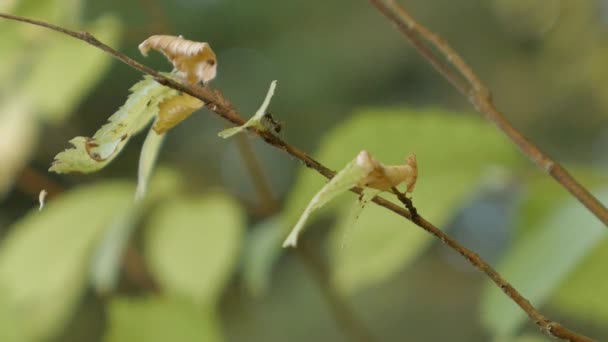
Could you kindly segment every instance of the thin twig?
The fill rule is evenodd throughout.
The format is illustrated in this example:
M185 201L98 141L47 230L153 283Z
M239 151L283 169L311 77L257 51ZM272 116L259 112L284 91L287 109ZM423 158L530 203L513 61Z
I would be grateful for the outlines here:
M521 294L484 260L474 252L465 247L419 215L413 218L409 211L381 197L375 196L373 202L411 221L424 230L433 235L467 259L472 265L485 274L511 299L520 307L541 330L552 336L573 342L593 342L590 338L580 335L555 322L551 321L543 315ZM81 40L106 52L126 64L144 73L152 76L161 84L201 99L212 112L237 125L242 125L245 121L220 92L196 86L192 87L179 83L162 75L154 70L137 62L106 45L87 32L76 32L44 22L29 19L0 13L0 17L44 27L57 31ZM298 159L308 167L315 170L327 178L332 178L336 173L302 151L279 138L268 131L250 127L249 131L263 139L264 141ZM360 194L362 190L354 187L351 191Z
M491 121L518 146L521 151L540 168L551 176L575 197L608 228L608 209L582 185L563 167L544 153L517 130L496 107L493 101L489 90L455 50L451 48L444 39L416 21L410 14L393 0L369 0L375 7L396 26L398 30L431 65L460 92L465 95L478 112L482 114ZM439 51L443 57L435 53L424 42L424 40Z
M250 176L257 195L258 201L257 211L263 216L267 216L277 211L279 207L278 203L273 193L271 183L263 166L255 152L251 143L246 135L240 134L236 137L237 147Z

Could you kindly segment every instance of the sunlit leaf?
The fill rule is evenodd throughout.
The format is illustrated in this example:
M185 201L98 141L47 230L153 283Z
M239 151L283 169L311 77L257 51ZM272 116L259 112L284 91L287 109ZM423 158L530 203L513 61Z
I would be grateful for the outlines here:
M228 138L250 127L255 127L261 129L265 129L265 126L262 120L267 113L267 109L274 94L275 89L277 81L276 81L272 81L266 96L261 106L252 118L251 118L243 125L226 129L218 133L218 137L219 136L223 138Z
M606 237L608 233L602 223L592 215L576 199L569 199L566 204L558 208L541 224L541 228L527 234L526 238L518 241L498 267L498 271L536 306L542 305L565 278L601 240ZM526 319L525 313L499 289L489 282L483 292L481 316L484 325L497 336L512 336ZM599 199L608 199L608 191L597 192Z
M608 273L606 267L606 262L608 259L608 240L605 236L597 247L589 254L573 272L569 274L567 278L556 291L551 301L553 307L557 308L561 312L565 314L571 315L578 320L586 322L596 322L601 326L608 324L608 294L606 290L608 287Z
M100 182L95 185L83 187L61 195L50 200L42 212L34 209L11 229L11 234L4 239L0 248L0 284L5 300L0 307L0 316L6 314L11 315L19 332L24 334L24 341L44 339L57 333L68 319L86 284L90 256L93 247L104 231L116 216L129 209L131 205L133 188L130 183L120 182Z
M386 163L400 163L411 151L416 153L420 170L413 198L414 204L425 218L442 227L458 204L468 196L487 167L491 165L512 165L520 160L515 150L505 138L479 117L436 110L395 109L391 110L365 110L339 125L322 139L316 157L326 165L335 168L345 164L351 156L365 148L379 160ZM333 233L329 253L334 271L334 280L345 290L354 291L385 280L415 258L431 240L430 236L404 219L370 205L361 215L354 229L346 233L343 226L338 223L339 229ZM302 208L324 182L316 173L303 169L288 199L284 215L285 230L296 222ZM327 211L320 210L311 218L310 222L352 202L354 194L327 206ZM349 210L338 210L339 222L344 222ZM386 198L392 199L392 195L386 194Z
M237 204L223 195L218 194L200 198L178 198L163 204L150 218L145 237L145 252L151 271L159 283L168 293L192 299L199 303L214 303L218 298L223 286L232 272L239 253L244 221L243 214Z
M151 76L146 76L143 80L134 85L131 89L132 94L121 108L109 118L108 122L98 130L92 138L84 137L73 138L70 142L74 147L58 154L49 170L59 173L76 172L88 173L99 170L115 158L132 136L142 130L159 112L159 106L164 100L178 95L177 91L159 84Z
M188 302L170 298L149 297L136 299L120 298L112 300L109 306L109 330L104 338L104 342L131 342L135 341L158 342L176 341L185 342L213 342L222 340L218 319L213 311L208 308L201 308Z

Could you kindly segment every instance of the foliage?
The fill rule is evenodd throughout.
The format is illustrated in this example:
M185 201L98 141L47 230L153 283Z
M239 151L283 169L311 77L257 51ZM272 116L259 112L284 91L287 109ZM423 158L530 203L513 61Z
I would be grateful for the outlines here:
M313 171L299 166L293 187L288 188L291 172L285 155L254 146L280 205L268 207L232 181L228 174L245 174L229 162L236 141L217 139L215 133L226 127L207 115L194 115L166 141L160 163L171 163L181 171L154 168L166 131L201 107L203 103L144 78L127 101L92 138L77 137L75 147L59 155L58 171L97 171L120 153L125 156L96 175L50 175L50 182L69 188L57 197L51 193L42 212L32 209L41 184L27 177L13 193L8 191L25 165L36 170L62 148L67 136L93 131L115 111L136 74L119 66L109 69L109 57L88 45L36 27L0 21L0 195L8 196L0 212L0 341L50 340L159 341L285 340L340 339L331 311L312 275L281 243L315 194L329 183ZM513 146L479 117L451 110L464 104L419 61L364 3L327 2L323 11L311 11L299 3L267 3L160 1L159 15L152 0L145 8L136 2L111 1L82 3L78 0L11 0L0 2L0 10L90 32L114 48L121 37L127 55L136 53L135 44L148 34L178 32L214 43L221 65L215 84L242 113L252 113L259 104L259 88L278 77L284 90L273 101L273 117L280 118L285 139L309 151L316 147L315 158L338 171L364 148L385 163L401 163L409 152L417 153L421 175L412 199L423 216L443 229L467 205L492 167L499 166L524 190L515 212L516 222L497 270L547 315L576 328L590 326L605 339L608 316L604 289L608 286L604 262L608 250L604 229L546 175L526 165ZM606 41L602 38L606 24L595 2L493 1L487 4L412 1L413 10L458 48L488 81L501 108L521 128L561 160L579 160L568 169L605 200L605 166L589 163L605 161L605 145L600 138L605 127ZM497 342L545 341L523 329L524 315L493 284L485 283L479 292L481 278L451 267L431 245L431 237L407 221L373 204L361 210L354 193L338 197L311 215L304 234L322 242L318 251L328 264L331 283L382 340L426 339L437 328L477 332L466 341L491 339ZM150 130L139 155L137 201L133 201L134 183L107 179L134 173L136 149L124 144L153 121L162 132ZM223 132L239 133L250 125L265 129L274 81L263 105L247 124ZM154 284L152 290L135 284L130 273L132 253L142 258L140 269ZM92 163L87 144L104 160ZM454 16L469 24L454 26ZM117 15L96 15L111 8ZM90 91L102 79L103 87ZM294 25L297 20L315 24Z

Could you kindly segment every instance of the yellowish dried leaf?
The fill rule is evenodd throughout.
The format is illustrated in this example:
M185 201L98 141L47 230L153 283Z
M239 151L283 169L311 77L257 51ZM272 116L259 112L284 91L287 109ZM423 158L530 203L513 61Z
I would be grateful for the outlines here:
M153 126L154 131L158 134L162 134L169 130L190 116L195 111L201 108L204 104L204 102L187 94L183 94L178 96L170 98L160 104L158 117Z

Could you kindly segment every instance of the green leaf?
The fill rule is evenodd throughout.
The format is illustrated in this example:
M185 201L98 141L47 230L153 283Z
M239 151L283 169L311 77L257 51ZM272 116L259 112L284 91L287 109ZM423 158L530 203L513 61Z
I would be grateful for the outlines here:
M150 76L145 76L143 80L137 83L130 89L132 94L121 108L109 118L108 123L101 127L92 138L82 137L73 138L70 142L74 147L58 154L49 171L53 171L58 173L77 172L87 173L96 171L102 168L114 159L132 136L142 130L159 112L159 106L164 100L178 95L177 91L159 84Z
M138 174L138 182L136 192L136 200L142 200L146 193L148 183L158 156L158 155L166 134L159 135L152 129L150 129L143 145L139 161Z
M90 272L90 280L93 288L100 294L107 294L114 290L118 282L123 261L123 255L134 232L137 227L137 223L144 211L146 211L150 205L155 205L157 201L175 195L180 191L181 187L179 175L173 170L160 168L152 181L149 195L142 201L136 201L132 209L120 214L113 218L96 249L91 265Z
M120 267L122 265L123 253L135 228L141 209L139 207L132 210L124 212L114 218L108 226L107 230L93 257L90 270L91 282L92 286L97 293L104 295L114 290L118 282Z
M243 277L243 281L250 292L255 296L265 294L269 286L274 262L281 252L280 244L284 237L280 217L275 216L259 223L248 231L248 235L245 241L245 246L242 259Z
M552 303L555 308L561 312L576 318L577 320L587 322L593 321L605 327L608 322L608 294L605 289L608 289L608 273L606 270L606 260L608 260L608 240L605 236L599 243L599 244L581 263L568 277L560 286L552 298Z
M351 213L345 212L340 218L329 239L329 254L332 270L332 280L338 288L347 293L352 293L365 288L373 286L388 279L402 269L405 263L414 258L423 251L429 241L428 237L417 230L407 226L402 217L388 213L385 209L374 205L369 205L359 217L354 228L350 217Z
M534 230L518 241L498 267L499 272L537 307L543 304L551 295L560 283L608 233L602 223L590 213L576 199L569 199L567 203L558 209L541 224L540 228ZM526 318L525 313L502 292L492 284L488 283L483 291L481 315L484 325L498 337L508 337L514 334ZM600 199L608 199L608 190L597 192Z
M321 140L316 158L331 167L341 166L363 149L368 150L376 159L388 164L401 164L410 152L417 153L419 176L413 196L414 203L425 218L441 227L448 219L453 209L469 194L489 165L512 165L521 159L507 140L491 126L477 116L447 112L439 110L389 109L361 111L331 131ZM340 286L351 291L375 284L386 279L412 261L430 241L431 237L408 221L382 209L378 210L371 205L362 213L356 228L349 232L346 239L346 245L342 248L343 226L333 235L329 253L335 272L334 278ZM284 215L284 225L286 229L294 223L314 191L323 185L324 179L314 172L303 168L288 199ZM342 216L337 221L342 223L350 211L340 210L344 203L336 200L312 217L311 221L332 212ZM353 199L345 196L349 204ZM361 262L366 266L354 266Z
M27 102L20 98L13 98L0 104L0 145L0 199L12 187L14 178L27 163L31 155L32 149L36 146L39 126Z
M69 317L86 285L90 254L94 245L114 218L131 207L133 188L129 182L100 182L95 185L78 188L50 200L40 213L36 207L25 218L16 223L0 247L0 287L4 301L0 308L0 316L10 315L13 319L17 331L25 335L21 341L41 340L55 335L63 326Z
M178 341L183 342L213 342L222 340L218 319L212 309L203 309L191 303L170 298L147 297L138 299L118 298L111 301L109 308L109 331L104 338L104 342L131 342L135 341L156 342Z
M150 269L160 284L168 293L189 298L201 304L213 303L217 301L225 283L231 274L239 253L244 221L243 213L237 204L226 195L216 194L201 198L179 198L167 202L152 215L145 239L145 250Z
M28 75L21 87L21 91L28 96L38 114L50 121L55 122L64 120L95 84L108 70L112 58L107 54L93 47L78 40L58 34L52 34L44 41L44 45L37 49L36 58ZM120 22L114 16L103 16L92 25L85 28L98 38L111 46L115 46L119 39L121 28Z
M297 244L297 239L307 220L312 212L322 207L327 203L338 196L348 191L357 184L361 179L369 174L369 170L364 169L358 165L356 159L353 159L328 182L315 195L306 207L289 235L283 243L283 247L295 247Z
M244 124L240 126L236 127L229 128L218 133L218 136L225 139L230 137L250 127L256 127L264 130L264 126L262 122L263 117L267 114L267 109L274 94L275 89L277 81L272 81L266 96L261 106L252 118L251 118Z

